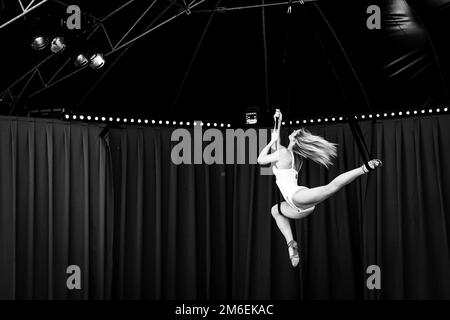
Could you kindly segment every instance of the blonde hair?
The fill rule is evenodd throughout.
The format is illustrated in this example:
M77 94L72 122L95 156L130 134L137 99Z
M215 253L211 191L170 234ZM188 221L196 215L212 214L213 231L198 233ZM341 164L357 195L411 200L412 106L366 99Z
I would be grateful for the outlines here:
M337 155L337 144L330 142L319 136L312 134L307 130L303 128L301 128L295 137L296 143L293 148L294 153L300 156L311 160L328 168L331 165L333 165L332 158L335 158Z

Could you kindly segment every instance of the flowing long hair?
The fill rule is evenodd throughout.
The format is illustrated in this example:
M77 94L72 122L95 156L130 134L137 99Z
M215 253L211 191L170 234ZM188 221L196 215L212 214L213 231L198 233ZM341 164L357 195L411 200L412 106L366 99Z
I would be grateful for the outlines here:
M301 128L295 137L296 143L293 148L293 152L297 155L301 157L309 159L328 168L331 165L333 165L332 158L335 158L337 155L337 144L329 142L322 137L317 135L311 134L307 129Z

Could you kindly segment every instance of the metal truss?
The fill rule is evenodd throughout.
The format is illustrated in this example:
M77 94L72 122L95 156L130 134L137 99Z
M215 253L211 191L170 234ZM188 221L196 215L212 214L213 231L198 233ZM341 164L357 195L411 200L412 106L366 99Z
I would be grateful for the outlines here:
M17 0L17 11L15 16L10 18L9 20L0 25L0 30L5 27L24 16L50 0L42 0L38 1L34 0ZM23 2L28 2L27 6Z
M188 1L184 0L180 2L175 0L166 0L168 6L137 36L131 38L130 34L135 28L154 6L158 0L150 1L147 7L127 30L122 34L117 42L113 43L112 38L112 33L106 28L104 23L108 20L113 18L119 12L137 0L130 0L101 18L92 17L94 21L94 25L91 31L87 37L89 38L98 33L105 38L109 46L103 49L104 56L106 57L120 50L126 51L130 46L140 39L175 19L183 15L187 15L191 14L192 10L207 0L191 0L188 4ZM53 61L54 54L50 54L24 74L7 88L0 93L0 101L10 106L9 115L13 114L14 110L24 97L30 98L51 88L65 80L84 70L87 66L82 67L70 72L63 72L66 67L73 58L68 58L56 71L50 74L44 74L43 66ZM32 1L25 7L20 0L18 0L23 12L15 18L10 20L5 26L18 19L37 7L49 0L42 0L35 4L36 1ZM86 97L103 78L105 75L123 54L123 51L106 70L87 94L83 97L82 102ZM31 83L36 77L41 85L29 94L25 94ZM169 17L162 17L174 6L179 7L178 12ZM60 0L54 0L52 1L64 5L68 5Z

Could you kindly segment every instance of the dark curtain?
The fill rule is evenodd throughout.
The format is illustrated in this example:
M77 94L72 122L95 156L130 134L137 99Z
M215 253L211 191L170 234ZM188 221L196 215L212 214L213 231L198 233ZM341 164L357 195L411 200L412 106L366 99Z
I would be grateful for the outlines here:
M300 246L301 268L291 267L285 242L269 213L276 200L274 177L261 175L259 166L250 164L176 165L171 162L172 129L132 126L110 129L107 139L101 137L103 127L65 122L0 118L0 298L83 299L89 298L152 299L407 299L450 298L449 252L450 160L450 115L360 123L370 150L385 163L382 168L357 180L317 207L312 215L303 220L291 221ZM362 164L349 127L345 124L309 127L311 131L339 144L338 158L329 171L307 160L300 175L300 184L312 187L325 184L340 173ZM67 291L66 286L66 267L70 264L79 265L84 272L82 291ZM377 264L381 269L381 290L369 291L366 286L366 267Z
M109 298L111 294L112 268L112 232L113 202L110 168L110 164L107 145L98 135L103 129L99 127L53 121L13 118L0 118L0 299L66 299ZM78 265L81 270L81 290L67 291L66 281L68 276L66 272L68 265Z
M447 141L450 136L450 116L442 116L360 123L371 153L383 160L384 166L379 170L357 180L317 207L314 214L307 218L292 223L301 249L301 268L293 269L290 265L285 242L270 215L270 208L277 201L273 176L262 176L257 165L174 165L170 158L171 149L176 142L171 142L171 130L158 128L130 128L113 130L111 135L113 160L115 170L116 202L114 261L114 296L118 298L181 299L401 299L450 298L449 220L450 192L450 146ZM312 187L325 184L340 173L362 164L348 124L310 127L311 131L339 144L339 153L335 165L328 170L306 161L300 177L300 184ZM366 286L366 268L376 264L381 268L382 290L370 292Z

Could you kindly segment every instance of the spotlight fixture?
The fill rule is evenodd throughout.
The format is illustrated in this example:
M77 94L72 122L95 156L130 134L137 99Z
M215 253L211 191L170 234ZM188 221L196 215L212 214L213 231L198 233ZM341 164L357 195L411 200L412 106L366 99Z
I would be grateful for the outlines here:
M74 64L78 67L82 67L88 64L89 62L89 61L85 54L80 52L80 53L77 54L75 60L74 59Z
M66 47L66 45L65 41L63 37L57 36L52 40L50 49L52 50L50 51L56 54L62 52Z
M245 116L245 121L246 125L253 125L257 124L258 120L258 116L259 110L257 107L250 107L246 109Z
M37 50L42 50L46 48L48 44L49 40L48 38L40 34L33 37L31 44L32 49Z
M99 69L103 67L105 63L105 60L103 54L99 53L95 53L90 56L90 64L89 64L92 69Z
M69 119L70 117L67 113L65 116L66 119Z

